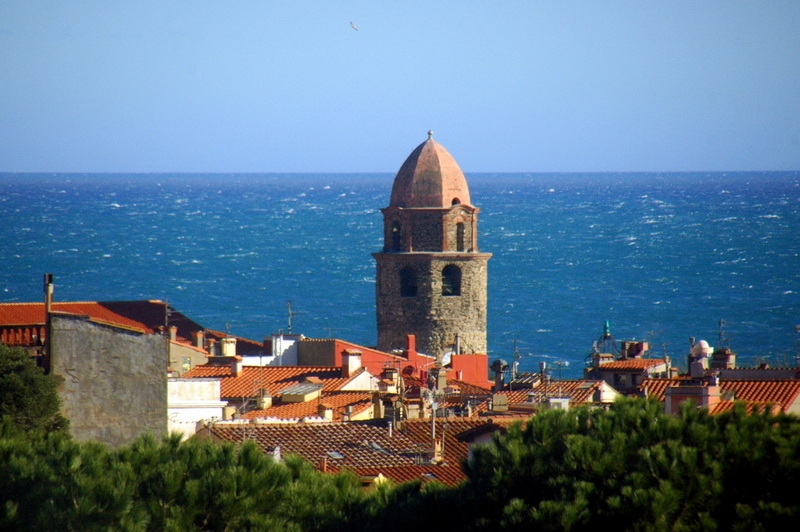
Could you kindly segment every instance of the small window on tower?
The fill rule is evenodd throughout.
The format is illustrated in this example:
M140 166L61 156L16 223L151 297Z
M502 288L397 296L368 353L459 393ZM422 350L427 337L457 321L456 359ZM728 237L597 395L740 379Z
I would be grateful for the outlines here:
M459 198L453 198L451 205L453 206L458 205L461 203Z
M412 267L405 267L400 272L400 285L401 297L416 297L417 293L417 277L415 269Z
M392 225L391 231L392 251L397 252L402 251L401 246L401 233L400 226L399 222L394 221Z
M464 240L465 238L464 223L460 222L456 224L456 250L460 252L464 252L465 246Z
M454 265L446 265L442 271L442 296L461 296L461 271L459 267Z

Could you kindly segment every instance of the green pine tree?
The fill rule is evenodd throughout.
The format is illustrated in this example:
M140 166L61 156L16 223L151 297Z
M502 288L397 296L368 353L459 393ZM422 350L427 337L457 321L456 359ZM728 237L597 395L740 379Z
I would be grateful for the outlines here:
M68 421L60 413L61 402L57 390L57 379L44 373L25 350L20 348L11 348L0 344L0 418L7 417L21 430L26 431L38 430L51 431L64 431L68 429Z

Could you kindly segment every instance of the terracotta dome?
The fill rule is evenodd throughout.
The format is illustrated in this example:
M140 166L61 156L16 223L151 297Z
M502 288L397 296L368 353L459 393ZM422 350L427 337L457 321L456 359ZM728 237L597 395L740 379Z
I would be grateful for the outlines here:
M448 208L457 204L470 204L469 190L463 173L454 159L441 145L432 139L432 132L428 132L428 139L421 144L408 156L395 177L391 195L390 206L409 208Z

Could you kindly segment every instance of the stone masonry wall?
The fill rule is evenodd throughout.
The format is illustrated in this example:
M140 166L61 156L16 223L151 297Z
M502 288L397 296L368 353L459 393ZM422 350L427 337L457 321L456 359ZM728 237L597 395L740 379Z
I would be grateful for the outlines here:
M54 315L52 319L52 349L51 373L64 379L59 390L62 400L62 413L70 420L72 436L79 441L95 440L112 446L128 444L144 433L150 432L159 437L167 431L167 389L168 339L161 336L140 334L91 322L84 317Z
M441 211L424 211L416 213L411 220L411 225L412 245L413 251L420 252L424 252L441 251L443 247L443 223Z
M377 261L376 291L378 334L378 349L385 351L404 347L407 334L416 334L418 351L430 355L439 355L452 348L457 333L460 337L463 352L485 353L487 348L486 332L487 284L489 254L465 253L442 253L402 254L374 254ZM461 296L442 296L442 269L451 263L461 268ZM402 297L400 293L400 270L409 266L414 267L418 272L417 297Z
M471 210L465 207L450 210L445 219L446 247L446 251L458 251L457 246L458 241L457 234L457 227L459 222L463 224L464 235L463 236L464 247L462 251L469 252L477 251L473 245L473 233L475 216Z

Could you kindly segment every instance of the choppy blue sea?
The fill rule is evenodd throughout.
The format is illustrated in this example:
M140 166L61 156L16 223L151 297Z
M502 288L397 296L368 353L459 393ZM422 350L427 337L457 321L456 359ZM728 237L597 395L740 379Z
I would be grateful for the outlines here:
M607 319L615 339L650 340L653 351L683 363L692 336L718 345L720 319L725 321L723 333L744 366L764 361L777 366L793 362L797 348L796 326L800 324L800 172L765 173L595 174L467 174L473 203L481 208L479 250L494 253L489 263L489 356L511 360L516 340L523 370L536 370L539 361L560 362L563 378L580 376L585 358ZM287 301L292 303L292 331L314 337L334 336L369 346L376 342L373 252L382 248L382 207L388 206L393 174L236 175L170 174L0 174L0 301L41 301L43 272L55 274L55 300L107 300L162 299L204 326L257 340L288 327Z

